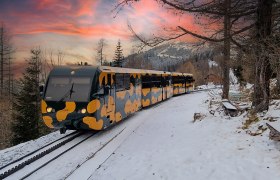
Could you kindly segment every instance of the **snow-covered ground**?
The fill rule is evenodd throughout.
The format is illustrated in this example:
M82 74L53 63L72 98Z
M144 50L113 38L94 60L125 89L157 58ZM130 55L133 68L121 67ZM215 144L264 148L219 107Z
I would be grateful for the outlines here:
M159 107L153 110L151 115L142 126L137 129L115 152L102 166L92 174L91 179L197 179L211 179L215 180L220 179L243 179L250 180L265 179L276 180L280 179L280 145L269 140L266 132L263 136L252 137L239 129L242 123L242 117L233 118L209 115L208 106L204 101L208 98L206 92L172 98L170 101L164 103ZM195 112L207 115L202 121L193 123L193 116Z
M59 131L57 131L45 136L44 136L35 140L29 141L0 151L0 167L1 167L9 163L10 162L20 158L20 157L24 156L33 151L40 148L47 144L52 142L69 134L73 132L74 131L68 131L64 134L60 134Z
M248 130L242 130L243 123L246 118L246 112L237 117L231 117L227 116L220 110L218 105L210 105L210 99L219 94L219 90L212 90L209 97L209 92L197 92L172 98L164 102L150 108L138 112L133 116L117 126L94 137L70 151L66 155L30 177L30 179L77 179L114 179L177 179L216 180L223 179L234 180L238 179L247 180L260 180L264 179L275 180L280 180L280 143L269 140L268 136L269 130L264 131L261 135L255 136L248 135ZM26 154L25 150L34 146L32 142L29 142L10 149L0 151L1 163L4 156L6 163L8 160L7 154L13 157L13 152L19 154ZM280 105L275 102L270 111L263 116L263 119L272 117L278 121L273 122L264 121L276 126L280 121ZM203 118L194 122L194 113L200 113ZM54 134L49 134L45 139L53 138ZM210 113L209 110L216 110L216 113ZM105 148L101 149L105 144Z

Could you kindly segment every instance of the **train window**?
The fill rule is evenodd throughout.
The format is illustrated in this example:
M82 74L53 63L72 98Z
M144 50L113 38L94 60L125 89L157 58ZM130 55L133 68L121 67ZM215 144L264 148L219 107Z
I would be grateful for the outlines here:
M116 83L115 81L116 87L116 91L120 91L123 90L123 74L117 74L115 75Z
M187 83L193 83L194 81L193 77L191 76L187 76Z
M72 78L66 77L50 77L49 83L48 84L46 88L46 93L45 98L49 100L56 101L75 101L84 102L88 100L90 92L91 86L91 81L92 81L90 77L70 77ZM71 96L66 94L70 94L69 93L71 89L73 91L71 95Z
M171 76L168 76L166 80L166 85L169 86L171 85Z
M130 89L130 74L124 74L124 89Z
M152 83L153 87L161 87L161 76L155 75L153 75L152 78Z
M111 74L107 74L108 84L109 85L111 86Z
M112 76L113 83L115 84L116 82L116 77L114 73Z
M126 89L130 89L130 74L116 74L116 91L121 91Z
M172 78L173 84L184 84L185 82L185 77L183 76L173 76Z
M54 78L51 78L50 80L50 84L54 86L64 86L69 84L70 80L70 78L64 77L58 77Z
M137 77L140 77L138 76L137 75L135 79L134 77L135 84L137 85L141 84L141 79Z
M143 76L142 77L142 88L151 88L152 87L152 83L151 76L147 74Z
M186 82L189 83L191 83L191 77L189 76L186 77Z
M169 86L169 77L162 77L162 86L164 87Z
M72 78L71 83L78 84L90 84L90 78Z
M136 80L132 74L130 77L130 83L134 84L132 85L135 86Z

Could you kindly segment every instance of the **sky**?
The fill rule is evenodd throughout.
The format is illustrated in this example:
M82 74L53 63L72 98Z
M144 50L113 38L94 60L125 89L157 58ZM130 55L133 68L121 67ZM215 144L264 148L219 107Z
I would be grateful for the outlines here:
M132 35L127 26L128 21L137 33L146 36L150 36L161 31L163 27L174 27L180 25L193 30L199 30L195 27L194 18L190 15L179 16L163 7L154 0L142 0L139 2L128 5L123 8L119 12L114 9L120 0L0 0L0 22L3 22L12 38L12 43L16 51L14 56L15 62L23 61L30 56L30 49L39 47L45 51L52 51L54 52L61 51L65 54L64 59L64 63L70 62L74 63L78 61L86 61L90 64L95 64L96 48L98 40L104 38L108 44L104 51L105 57L109 60L113 58L116 45L120 39L125 57L132 52L132 48L135 43L133 40ZM190 36L183 40L191 41Z

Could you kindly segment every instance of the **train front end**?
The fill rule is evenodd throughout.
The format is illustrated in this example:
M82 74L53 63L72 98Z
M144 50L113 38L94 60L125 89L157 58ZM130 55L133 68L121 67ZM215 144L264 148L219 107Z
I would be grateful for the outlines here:
M49 128L60 129L60 132L63 133L68 129L82 129L84 130L91 129L87 123L88 120L94 120L95 112L92 111L92 109L96 109L96 104L92 103L92 96L97 90L97 67L85 66L79 66L77 67L59 67L54 69L50 72L42 98L41 104L42 118L44 122ZM97 123L95 129L102 129L102 125Z

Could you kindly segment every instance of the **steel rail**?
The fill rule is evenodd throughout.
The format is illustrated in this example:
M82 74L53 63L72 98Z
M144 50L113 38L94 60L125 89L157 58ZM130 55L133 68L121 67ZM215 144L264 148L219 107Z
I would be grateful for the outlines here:
M77 131L74 132L60 138L45 145L44 146L37 149L17 159L1 167L0 166L0 170L1 170L21 160L33 154L34 154L39 151L47 147L48 146L49 146L59 141L68 137L77 133L79 132Z
M43 157L44 156L57 149L69 142L80 136L85 133L77 133L77 134L57 144L42 152L32 157L31 157L25 161L17 165L1 174L0 175L0 179L3 179L13 174L23 168L27 165L28 165Z
M90 136L88 136L84 139L72 146L66 150L62 152L48 161L43 164L23 177L19 179L21 180L25 179L45 166L59 157L63 155L67 152L69 151L80 144L96 134L97 133L95 133L91 134Z

